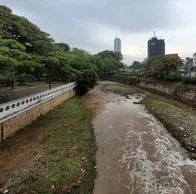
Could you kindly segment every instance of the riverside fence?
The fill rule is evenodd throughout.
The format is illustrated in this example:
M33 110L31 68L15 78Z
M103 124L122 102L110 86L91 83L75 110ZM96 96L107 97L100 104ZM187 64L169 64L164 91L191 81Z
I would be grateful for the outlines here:
M33 120L37 119L40 115L44 115L55 107L75 94L74 89L76 87L76 83L74 82L65 85L48 90L41 92L28 96L5 103L1 104L0 105L0 134L1 138L0 139L2 140L8 137L21 128L22 128L28 124L30 124Z

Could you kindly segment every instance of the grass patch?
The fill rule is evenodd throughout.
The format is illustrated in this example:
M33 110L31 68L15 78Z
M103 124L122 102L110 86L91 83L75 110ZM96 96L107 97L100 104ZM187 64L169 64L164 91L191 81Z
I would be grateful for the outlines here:
M106 84L104 88L104 91L108 91L116 93L121 95L128 96L126 95L131 95L137 93L142 93L140 92L142 91L137 88L133 86L123 84L117 83L113 82L115 83Z
M49 136L44 141L42 146L46 147L44 155L37 160L37 166L32 172L21 179L21 184L17 186L13 186L8 191L17 191L21 193L83 193L87 194L92 192L94 185L94 179L96 175L95 164L96 145L93 130L90 123L88 115L82 104L82 100L78 97L74 97L39 119L33 122L28 128L42 129L48 132Z

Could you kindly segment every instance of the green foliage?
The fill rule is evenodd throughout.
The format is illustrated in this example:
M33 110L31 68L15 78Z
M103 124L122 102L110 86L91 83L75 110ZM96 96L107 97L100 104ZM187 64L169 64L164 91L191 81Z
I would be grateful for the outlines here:
M119 82L125 84L131 85L135 85L139 83L139 81L138 77L134 76L127 75L123 74L119 74L117 75L111 76L110 80L111 79L113 81Z
M97 64L103 74L112 74L119 71L123 66L123 64L121 62L122 58L122 54L120 53L115 52L106 50L101 52L100 52L96 55L98 62Z
M7 71L4 72L0 71L0 83L6 84L6 85L10 83L11 83L12 79L11 81L11 72L10 71L6 72Z
M121 61L123 58L122 54L117 52L106 50L105 51L99 52L97 55L101 56L103 58L112 58L116 60L117 61Z
M164 79L165 77L169 79L173 76L168 74L173 71L177 71L178 68L182 65L182 61L178 55L176 54L172 54L174 55L168 55L153 57L148 59L148 66L150 66L152 70L154 77L160 79Z
M182 78L183 83L186 84L196 84L196 77L186 77Z
M134 61L130 67L134 69L138 69L143 68L143 64L138 61Z
M165 75L164 79L168 81L180 81L182 78L181 74L179 72L175 71L173 72L169 72L169 74L167 75Z
M4 39L13 39L26 46L27 51L30 52L36 53L42 55L47 55L52 49L52 44L53 40L48 36L50 35L46 33L41 31L38 27L27 20L26 18L22 17L12 14L12 11L8 8L4 6L0 6L0 37Z
M137 93L137 94L141 93L140 89L139 89L136 87L128 85L115 82L110 82L112 83L107 83L109 84L105 85L104 90L108 92L108 91L119 94L125 96L132 95Z
M84 50L76 48L70 49L69 45L65 43L54 43L49 34L41 31L37 26L33 24L25 18L14 15L10 9L4 6L0 6L0 83L9 82L11 81L13 88L16 81L24 82L26 77L31 76L40 81L42 77L48 81L50 87L51 81L65 81L63 82L77 81L82 88L90 88L94 86L97 79L97 75L101 76L105 74L112 74L119 71L119 69L124 65L121 63L122 57L121 53L116 53L112 51L103 51L95 55L92 55Z
M32 60L31 61L32 57L27 53L26 53L24 45L23 45L15 40L11 39L0 39L0 46L1 44L0 51L0 61L1 75L4 75L5 79L4 81L2 80L0 81L9 83L11 79L12 81L12 89L14 86L14 82L16 81L15 76L17 76L17 78L20 82L22 79L22 74L29 72L33 72L33 66L34 64Z
M1 48L4 47L6 47L10 49L15 49L21 51L25 51L26 50L24 45L20 44L18 41L11 39L0 39L0 42Z
M37 138L37 134L39 134L39 138L44 138L44 141L39 141L38 145L41 144L44 148L42 151L42 156L36 164L37 167L27 172L25 176L21 176L19 171L14 178L20 177L20 185L18 185L18 181L13 181L12 186L8 188L10 193L41 193L39 194L64 193L77 194L81 193L87 194L92 193L94 184L94 179L96 175L95 163L96 145L91 125L89 125L89 116L83 106L83 101L79 98L75 97L57 107L52 111L45 115L39 118L23 130L26 138L22 144L24 145L30 141L32 144ZM85 169L85 173L81 173L81 169ZM33 132L31 134L27 131ZM85 160L81 159L85 157ZM54 184L54 188L50 188L53 186Z
M81 73L77 82L77 90L78 94L82 95L86 93L87 92L89 88L93 88L95 86L97 79L98 81L98 76L96 72L92 69L88 69L86 70Z
M68 44L64 43L55 43L55 45L61 49L65 52L71 51L70 50L70 48Z

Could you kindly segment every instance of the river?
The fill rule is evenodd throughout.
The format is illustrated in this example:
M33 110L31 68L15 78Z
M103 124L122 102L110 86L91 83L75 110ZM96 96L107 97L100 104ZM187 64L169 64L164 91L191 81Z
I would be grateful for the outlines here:
M123 97L119 95L111 93L106 93L102 92L102 102L93 121L98 149L96 157L97 163L97 176L95 182L94 194L196 194L196 162L189 159L186 151L182 148L177 140L171 136L159 121L146 111L143 105L133 103L140 101L142 97L135 96Z

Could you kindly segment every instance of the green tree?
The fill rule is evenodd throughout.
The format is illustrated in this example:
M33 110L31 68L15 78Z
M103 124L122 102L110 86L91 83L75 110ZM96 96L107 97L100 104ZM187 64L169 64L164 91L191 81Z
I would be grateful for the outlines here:
M12 59L13 58L2 56L0 53L0 82L3 83L10 84L11 82L11 87L13 90L14 86L15 78L15 74L14 67L18 64L16 60Z
M83 72L81 72L77 82L77 92L81 95L85 94L88 90L89 88L93 88L95 86L96 82L98 79L97 73L93 70L95 69L88 69L84 70Z
M56 67L58 76L57 76L60 80L65 82L70 81L72 81L76 79L77 75L79 75L79 71L77 69L73 68L71 64L75 64L76 60L76 56L74 54L66 52L63 52L62 50L60 51L55 51L50 54L50 56L54 57L58 60L58 64L56 64Z
M50 35L46 33L41 31L37 26L33 24L25 18L13 14L11 10L5 6L0 6L0 37L6 39L13 39L19 42L24 45L25 45L27 52L35 53L41 55L47 55L50 51L51 53L52 49L53 45L52 46L53 41L50 37Z
M134 61L131 66L131 68L133 68L135 70L139 69L143 69L144 68L144 64L138 61Z
M23 73L24 73L31 70L33 71L32 68L33 61L31 59L33 58L28 54L26 53L24 45L21 44L15 40L9 39L0 39L0 46L1 44L0 51L0 63L2 66L6 66L7 69L6 72L12 72L7 74L13 78L11 78L11 82L12 90L14 87L14 82L19 79L20 80ZM16 78L17 75L17 80Z
M159 56L151 58L148 62L151 67L152 67L155 77L160 78L164 78L164 76L168 76L171 71L177 71L178 68L182 65L182 61L180 57L178 55L174 54L175 55L171 55Z
M54 81L58 76L58 68L57 68L59 63L58 59L54 57L48 56L50 57L45 57L42 59L42 63L45 64L46 71L48 78L49 89L51 89L51 85L52 81Z
M70 48L68 44L64 43L55 43L55 45L61 49L65 52L71 51L70 50Z
M84 50L76 48L70 49L69 45L65 43L54 43L54 42L50 35L42 31L35 25L25 18L16 15L11 12L13 11L5 6L0 6L0 63L1 69L0 80L11 80L12 87L14 87L14 81L21 81L28 76L32 76L38 80L43 76L47 77L50 89L51 87L51 82L55 80L67 82L72 81L80 80L80 83L85 83L89 88L92 87L97 79L97 75L101 76L104 74L109 74L117 72L123 65L121 62L123 57L121 53L106 50L93 55Z
M111 51L106 50L101 52L100 52L94 56L100 57L96 59L99 59L99 66L103 72L103 74L111 74L116 72L120 70L123 66L122 62L121 64L122 57L123 56L119 53Z
M115 60L120 62L123 58L122 54L120 53L108 50L104 50L106 51L99 52L97 55L101 56L103 58L110 58L110 57L114 59L115 59Z

